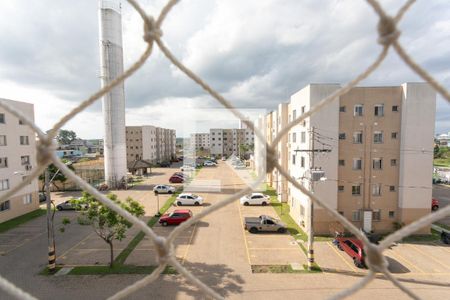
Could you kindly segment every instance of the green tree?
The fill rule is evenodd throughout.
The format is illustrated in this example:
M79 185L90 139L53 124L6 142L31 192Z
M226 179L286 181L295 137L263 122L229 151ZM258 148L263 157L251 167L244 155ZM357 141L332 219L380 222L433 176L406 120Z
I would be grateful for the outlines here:
M109 208L98 201L91 195L85 192L84 191L82 197L73 201L79 209L86 208L82 210L82 215L88 219L97 235L109 245L110 249L110 267L113 267L114 256L113 241L118 240L120 241L126 237L126 232L133 224ZM125 202L118 201L116 194L108 194L107 197L114 202L121 206L120 207L136 217L140 217L144 215L144 207L130 197L128 197Z
M67 181L67 178L63 172L59 171L59 168L54 165L55 164L51 164L48 166L49 174L49 180L52 180L51 184L53 184L58 190L62 189L54 182L58 182L63 183ZM44 184L42 187L42 191L44 191L45 182L45 173L44 173L39 176L39 178ZM62 162L66 164L68 168L74 171L74 167L70 164L68 164L69 160L62 159Z
M439 146L436 144L434 147L434 158L438 158L439 150Z
M57 138L58 143L61 145L67 145L77 138L77 136L75 132L74 131L61 129L59 132L59 133L56 138Z

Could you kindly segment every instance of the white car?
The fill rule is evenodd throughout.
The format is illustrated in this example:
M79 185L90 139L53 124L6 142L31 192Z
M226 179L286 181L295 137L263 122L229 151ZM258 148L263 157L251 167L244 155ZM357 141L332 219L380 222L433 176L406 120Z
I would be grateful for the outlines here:
M240 203L245 206L252 205L260 205L264 206L269 204L270 202L270 197L261 193L252 193L252 194L244 196L240 198Z
M205 161L204 164L204 166L216 166L217 164L215 162L211 161Z
M181 167L180 170L184 172L190 172L195 170L195 168L189 165L185 165Z
M190 193L181 193L176 199L176 203L178 206L185 205L196 205L194 206L202 205L203 203L203 198L197 195Z
M175 187L169 185L159 184L161 185L156 185L153 189L154 193L157 194L171 194L175 192Z

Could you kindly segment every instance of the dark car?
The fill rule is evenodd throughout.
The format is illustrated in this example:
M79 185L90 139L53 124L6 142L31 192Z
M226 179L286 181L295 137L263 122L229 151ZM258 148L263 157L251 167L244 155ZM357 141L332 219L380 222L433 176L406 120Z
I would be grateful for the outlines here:
M441 241L446 244L450 244L450 233L448 232L443 231L441 234Z
M184 178L178 175L173 175L169 178L169 182L172 183L182 183L184 182Z
M45 193L44 192L40 192L39 195L39 201L40 203L45 202L46 202L47 197Z
M162 162L158 164L160 165L158 166L163 167L170 167L171 163L169 162Z
M352 258L354 263L356 267L360 268L364 268L366 266L365 263L365 253L363 247L363 243L359 240L355 238L351 238L340 237L336 238L337 244L338 249L345 252Z
M165 214L159 219L159 223L163 226L174 225L178 225L192 217L192 212L189 210L176 210L171 213L167 214Z

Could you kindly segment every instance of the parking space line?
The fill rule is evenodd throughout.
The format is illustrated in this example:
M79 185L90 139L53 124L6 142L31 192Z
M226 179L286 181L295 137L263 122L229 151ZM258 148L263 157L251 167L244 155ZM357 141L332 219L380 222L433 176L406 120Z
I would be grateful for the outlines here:
M400 255L401 254L395 253L393 256L391 252L390 255L391 255L398 260L400 260L402 261L411 267L415 268L416 269L421 273L426 273L423 270L416 265L411 262L407 259Z
M434 245L440 246L441 249L445 251L450 253L450 247L444 245L436 242L433 242Z
M45 233L45 231L33 236L35 237L25 239L22 243L18 244L13 244L15 247L7 251L5 251L1 252L1 255L5 255L17 249L31 241L35 240L36 239ZM9 244L4 244L7 245Z
M236 204L238 208L240 219L240 224L243 235L245 248L246 248L247 257L249 265L252 265L250 255L250 251L248 246L247 241L245 230L243 226L242 226L244 219L243 219L241 211L240 204L237 200L236 203ZM235 185L234 182L233 185Z
M291 250L300 251L298 247L292 247L288 248L249 248L249 250Z
M423 250L421 250L417 247L411 244L408 245L410 246L417 251L421 253L427 257L431 258L432 260L443 267L445 268L443 269L448 269L450 268L446 265L442 263L430 254L425 253Z
M357 271L353 265L352 265L346 260L345 259L339 251L334 248L329 241L328 243L327 241L327 245L331 248L332 248L335 253L337 253L337 254L344 262L344 263L352 269L352 271L357 272L358 272L358 269Z
M185 260L186 260L191 243L194 236L195 231L198 223L195 223L194 228L189 239L189 241L186 248L185 252L182 258L181 264L184 264Z
M57 258L60 258L66 255L67 255L67 253L74 249L78 246L83 242L89 238L90 236L94 234L94 232L92 232L89 234L84 238L76 244L61 254L62 255L57 256Z

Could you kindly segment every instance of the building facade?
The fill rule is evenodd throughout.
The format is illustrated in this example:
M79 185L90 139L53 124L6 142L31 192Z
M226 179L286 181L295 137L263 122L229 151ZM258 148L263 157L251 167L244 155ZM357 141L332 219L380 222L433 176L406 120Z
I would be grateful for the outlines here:
M368 232L372 231L380 233L392 231L399 225L410 223L430 213L434 127L436 94L427 83L406 83L400 86L386 87L356 87L295 126L289 131L286 144L280 143L277 149L278 161L282 166L286 166L291 177L297 181L343 215L356 226ZM277 132L289 122L299 117L324 98L341 87L336 84L312 84L292 95L289 103L280 105L277 110L266 116L266 133L267 141L273 141ZM282 177L274 171L268 175L268 182L277 189L280 201L286 200L290 206L290 214L297 223L307 229L311 213L310 199L290 184L284 183ZM332 220L326 211L314 205L314 231L323 234L330 234L342 227L336 221ZM325 171L322 180L312 180L312 174ZM428 233L430 228L422 228L419 233Z
M247 128L235 128L231 129L210 129L210 154L220 157L228 157L231 155L243 155L242 151L249 152L244 150L240 145L244 145L246 149L251 149L254 145L254 134L252 130Z
M5 194L10 189L19 184L30 174L33 168L37 166L36 157L36 141L34 132L28 126L23 124L18 118L1 108L0 109L0 196ZM38 179L33 179L31 183L9 198L0 202L0 223L22 215L35 210L39 208L38 189ZM29 120L34 121L34 108L33 104L3 99L1 99L23 113Z
M190 135L190 139L191 147L196 151L205 150L209 150L210 148L210 134L208 133L195 133Z
M172 160L176 155L176 134L175 130L156 127L149 125L143 126L126 126L127 160L128 165L137 160L144 160L153 163L159 163Z

